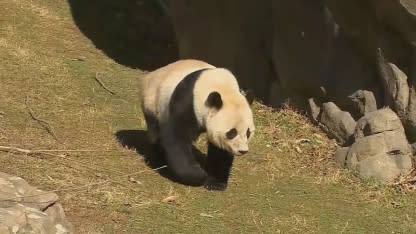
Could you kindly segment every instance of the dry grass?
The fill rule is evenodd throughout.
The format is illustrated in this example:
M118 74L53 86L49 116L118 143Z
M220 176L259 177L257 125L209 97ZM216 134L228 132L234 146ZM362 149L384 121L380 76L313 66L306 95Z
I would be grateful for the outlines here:
M21 0L17 1L0 1L0 32L0 145L36 150L61 150L25 154L13 152L0 152L0 165L1 171L20 176L44 190L57 190L68 217L79 233L188 233L192 232L211 233L367 233L406 232L415 231L415 195L399 186L382 186L370 181L359 180L353 173L338 168L334 163L333 156L335 144L303 116L288 108L277 111L256 102L254 109L257 132L251 146L251 154L236 161L229 187L226 192L209 192L202 188L187 187L170 181L149 168L135 151L124 148L115 140L114 132L125 129L144 129L144 121L137 103L136 80L144 73L116 63L97 48L74 24L68 3L62 0ZM56 134L58 141L32 118L25 103L26 96L30 98L30 106L37 118L46 121ZM111 94L94 80L97 73L105 87L121 96ZM205 144L202 138L197 144L201 147Z

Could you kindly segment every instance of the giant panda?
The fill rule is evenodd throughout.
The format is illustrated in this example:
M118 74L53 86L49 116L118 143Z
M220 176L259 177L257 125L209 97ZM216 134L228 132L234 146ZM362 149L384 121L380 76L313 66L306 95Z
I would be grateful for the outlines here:
M149 140L155 147L162 150L166 158L168 168L181 183L196 186L204 185L208 190L222 190L226 189L229 175L234 157L242 155L248 152L248 144L255 131L251 106L253 99L242 93L235 77L229 70L222 68L217 68L203 61L189 59L174 62L149 73L140 80L141 86L140 97L142 110L145 118ZM197 162L192 153L192 143L202 132L206 132L208 144L207 158L204 168Z

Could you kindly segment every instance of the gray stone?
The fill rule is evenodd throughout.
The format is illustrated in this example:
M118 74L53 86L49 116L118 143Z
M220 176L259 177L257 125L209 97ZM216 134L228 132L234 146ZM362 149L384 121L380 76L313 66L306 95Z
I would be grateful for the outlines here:
M392 156L388 154L381 153L381 154L375 156L361 161L358 167L358 170L361 176L366 177L372 177L376 179L381 182L390 182L396 178L400 175L405 175L409 173L412 168L412 164L411 157L407 154L399 154Z
M406 116L404 122L405 127L408 138L411 143L412 143L416 142L416 92L413 86L411 89L410 87L409 103Z
M341 110L332 102L328 102L323 104L322 108L322 112L321 116L320 121L325 127L329 134L336 138L341 144L348 142L350 138L353 134L356 126L356 122L349 113Z
M399 114L399 116L404 116L408 105L409 99L409 87L407 83L407 78L406 74L401 71L395 64L387 62L381 50L382 49L378 49L378 55L377 59L378 63L378 67L381 79L384 86L385 98L385 103L389 106Z
M382 182L388 182L401 175L408 174L412 168L412 150L406 138L405 132L397 115L387 107L367 114L358 121L355 134L355 141L348 150L346 162L346 167L352 169L356 170L364 177L373 177Z
M309 98L311 99L308 99L309 107L309 113L313 121L317 123L319 120L319 116L321 112L321 108L318 106L313 98Z
M353 168L356 166L349 161L350 159L356 157L359 162L367 158L372 157L381 153L399 152L405 154L411 154L411 149L408 143L404 132L396 131L388 131L357 139L354 143L350 148L347 158L347 167Z
M361 115L362 116L370 112L375 111L377 110L377 106L375 97L373 93L373 92L365 90L358 90L353 94L348 97L355 103L356 107Z
M339 147L336 152L335 155L336 162L342 167L346 167L346 161L349 149L351 148L347 147Z
M373 112L368 113L363 117L357 121L356 129L354 135L354 139L358 139L362 137L371 135L387 131L393 131L397 130L403 132L404 130L401 122L399 118L395 112L388 108L384 108Z
M394 108L396 112L400 114L402 113L404 114L408 105L409 101L409 87L407 81L407 75L399 69L396 65L392 63L388 63L392 70L394 75L394 80L396 83L396 89L394 93L393 92L394 98Z
M0 233L58 233L56 234L72 233L72 225L66 220L64 212L58 201L58 197L55 193L51 192L50 193L42 191L30 185L20 177L11 176L0 172Z

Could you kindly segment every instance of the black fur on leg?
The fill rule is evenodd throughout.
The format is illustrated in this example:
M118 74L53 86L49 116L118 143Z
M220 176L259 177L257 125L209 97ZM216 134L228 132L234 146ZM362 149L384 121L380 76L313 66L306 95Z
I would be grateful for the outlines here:
M168 167L172 173L176 176L179 182L188 185L195 186L199 186L203 184L206 179L207 174L201 167L197 161L192 153L192 145L190 140L186 136L181 134L179 130L174 130L172 125L167 125L162 128L161 135L161 146L163 146L164 154L166 158Z
M203 184L207 177L207 173L203 170L192 153L192 142L199 134L201 130L196 118L193 103L194 98L193 91L195 84L201 73L207 69L202 69L189 74L178 84L173 93L169 105L169 119L160 126L160 139L165 153L169 168L181 183L189 185L198 186Z
M203 186L209 190L224 190L227 188L228 180L233 162L234 156L227 151L219 148L210 142L208 145L208 155L207 160L205 165L205 169L208 173L208 177Z

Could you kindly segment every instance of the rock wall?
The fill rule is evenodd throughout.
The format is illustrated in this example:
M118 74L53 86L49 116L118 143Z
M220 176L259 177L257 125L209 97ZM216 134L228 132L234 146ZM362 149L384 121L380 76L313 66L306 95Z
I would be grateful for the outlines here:
M64 212L62 207L58 201L58 196L52 192L48 193L29 185L26 181L19 177L13 176L0 172L0 233L46 233L67 234L72 233L72 226L65 218Z
M185 0L167 0L176 34L180 57L203 59L215 65L229 68L236 74L242 87L252 89L261 100L276 107L287 101L304 110L309 110L311 117L344 146L350 146L360 141L355 135L356 121L372 112L387 106L396 113L404 128L406 144L416 142L416 93L414 87L416 83L416 0L331 0L325 1L295 0L291 1L271 0L261 2L230 0L197 1Z

